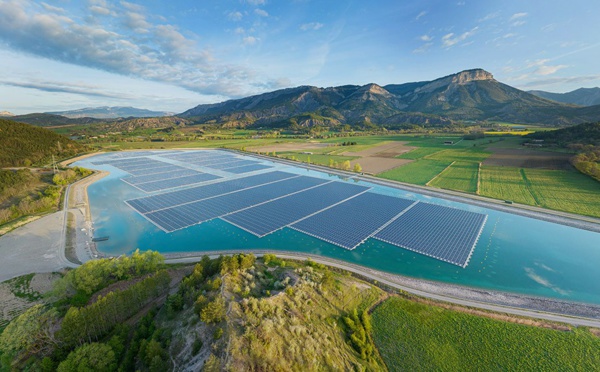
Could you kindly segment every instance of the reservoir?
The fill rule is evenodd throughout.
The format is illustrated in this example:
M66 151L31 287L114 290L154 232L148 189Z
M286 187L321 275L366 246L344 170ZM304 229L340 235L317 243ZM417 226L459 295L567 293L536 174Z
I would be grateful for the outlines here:
M128 254L136 250L155 250L165 254L222 250L264 249L302 252L329 257L400 275L472 287L580 302L600 304L600 234L593 232L504 212L356 180L296 166L267 161L262 161L277 170L296 174L351 183L369 187L376 193L451 207L487 215L487 220L467 267L463 268L447 263L371 238L351 251L339 247L287 227L260 238L220 219L216 219L169 233L162 230L131 208L125 201L150 195L120 180L129 174L110 165L95 165L91 163L117 154L111 153L80 160L72 165L109 171L110 175L89 186L88 191L95 236L110 236L109 240L96 242L98 250L108 255Z

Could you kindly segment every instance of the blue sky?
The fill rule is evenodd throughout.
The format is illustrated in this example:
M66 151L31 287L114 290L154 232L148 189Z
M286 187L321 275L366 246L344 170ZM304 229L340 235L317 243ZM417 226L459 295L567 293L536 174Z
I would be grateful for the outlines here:
M298 85L327 86L376 83L381 85L433 79L471 68L483 68L493 73L497 80L525 90L536 89L558 92L600 85L600 21L600 2L585 0L510 1L474 0L375 1L247 0L154 0L138 1L0 0L0 108L17 114L109 105L126 106L180 112L201 103L210 103Z

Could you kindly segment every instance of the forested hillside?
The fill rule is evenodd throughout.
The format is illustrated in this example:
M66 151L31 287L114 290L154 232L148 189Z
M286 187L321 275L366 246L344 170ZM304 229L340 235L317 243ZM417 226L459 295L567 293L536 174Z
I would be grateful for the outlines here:
M544 140L546 144L555 145L577 151L577 155L572 158L571 162L579 171L592 177L600 182L600 122L594 123L586 123L554 131L538 132L529 135L531 138Z
M59 135L49 130L10 120L0 119L0 167L42 165L50 160L53 154L58 159L70 157L85 151L83 146L61 135Z

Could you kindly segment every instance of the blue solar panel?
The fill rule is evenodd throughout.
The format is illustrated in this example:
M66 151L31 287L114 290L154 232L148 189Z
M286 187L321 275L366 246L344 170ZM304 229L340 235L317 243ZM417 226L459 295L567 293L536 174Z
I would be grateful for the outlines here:
M166 231L170 232L210 220L216 218L287 195L315 186L328 182L327 180L304 176L294 178L290 179L215 197L170 208L146 214L144 216Z
M200 173L196 171L180 167L174 166L167 172L141 176L135 176L131 177L123 178L121 180L131 185L135 185L150 182L175 178L192 175ZM172 169L175 168L175 170Z
M152 192L174 188L189 185L191 185L221 178L221 177L214 175L206 173L201 173L197 172L197 174L193 175L176 178L169 179L143 183L133 186L145 192Z
M321 186L263 204L259 206L255 207L223 217L224 220L237 226L260 237L275 231L342 201L365 192L370 188L353 184L341 182L331 182Z
M220 182L207 185L194 187L188 189L169 192L161 194L130 200L125 202L142 214L167 208L229 193L256 186L292 178L297 177L299 175L278 171L266 173L230 180Z
M234 159L236 160L230 162L207 166L208 167L212 169L225 170L229 168L245 166L249 165L258 164L258 162L249 160Z
M146 167L138 169L134 169L124 170L128 173L133 175L134 176L142 176L167 172L173 169L174 169L175 166L171 164L165 163L164 164L166 165L161 165L149 167Z
M367 192L296 223L289 227L304 233L344 248L352 250L367 239L396 216L410 206L415 201Z
M487 215L426 203L418 203L403 214L375 235L374 237L385 242L401 247L447 262L463 267L467 265L487 218Z
M238 167L230 168L226 169L225 171L236 174L240 174L245 173L271 168L272 167L260 164L255 164L257 165L250 165Z

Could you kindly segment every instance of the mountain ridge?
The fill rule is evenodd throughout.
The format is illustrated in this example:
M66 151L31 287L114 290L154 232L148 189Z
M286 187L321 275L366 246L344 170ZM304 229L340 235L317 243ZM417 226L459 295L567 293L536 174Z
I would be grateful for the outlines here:
M45 114L58 115L73 119L88 117L98 119L111 119L133 117L153 117L172 116L173 112L155 111L145 109L141 109L129 106L101 106L99 107L87 107L82 109L62 111L47 112Z
M538 90L527 91L530 93L540 97L558 102L578 105L583 106L589 106L600 105L600 90L599 86L594 88L581 88L565 93L555 93Z
M499 82L490 72L477 68L445 76L434 80L381 86L373 83L362 85L347 85L323 88L312 86L303 86L288 88L219 103L199 105L176 116L191 119L197 124L208 123L226 126L252 126L256 127L329 125L348 124L357 126L372 125L421 125L426 122L430 125L448 125L455 121L504 121L518 123L557 125L571 125L589 121L600 120L600 106L580 107L548 100ZM301 121L307 115L320 120Z

